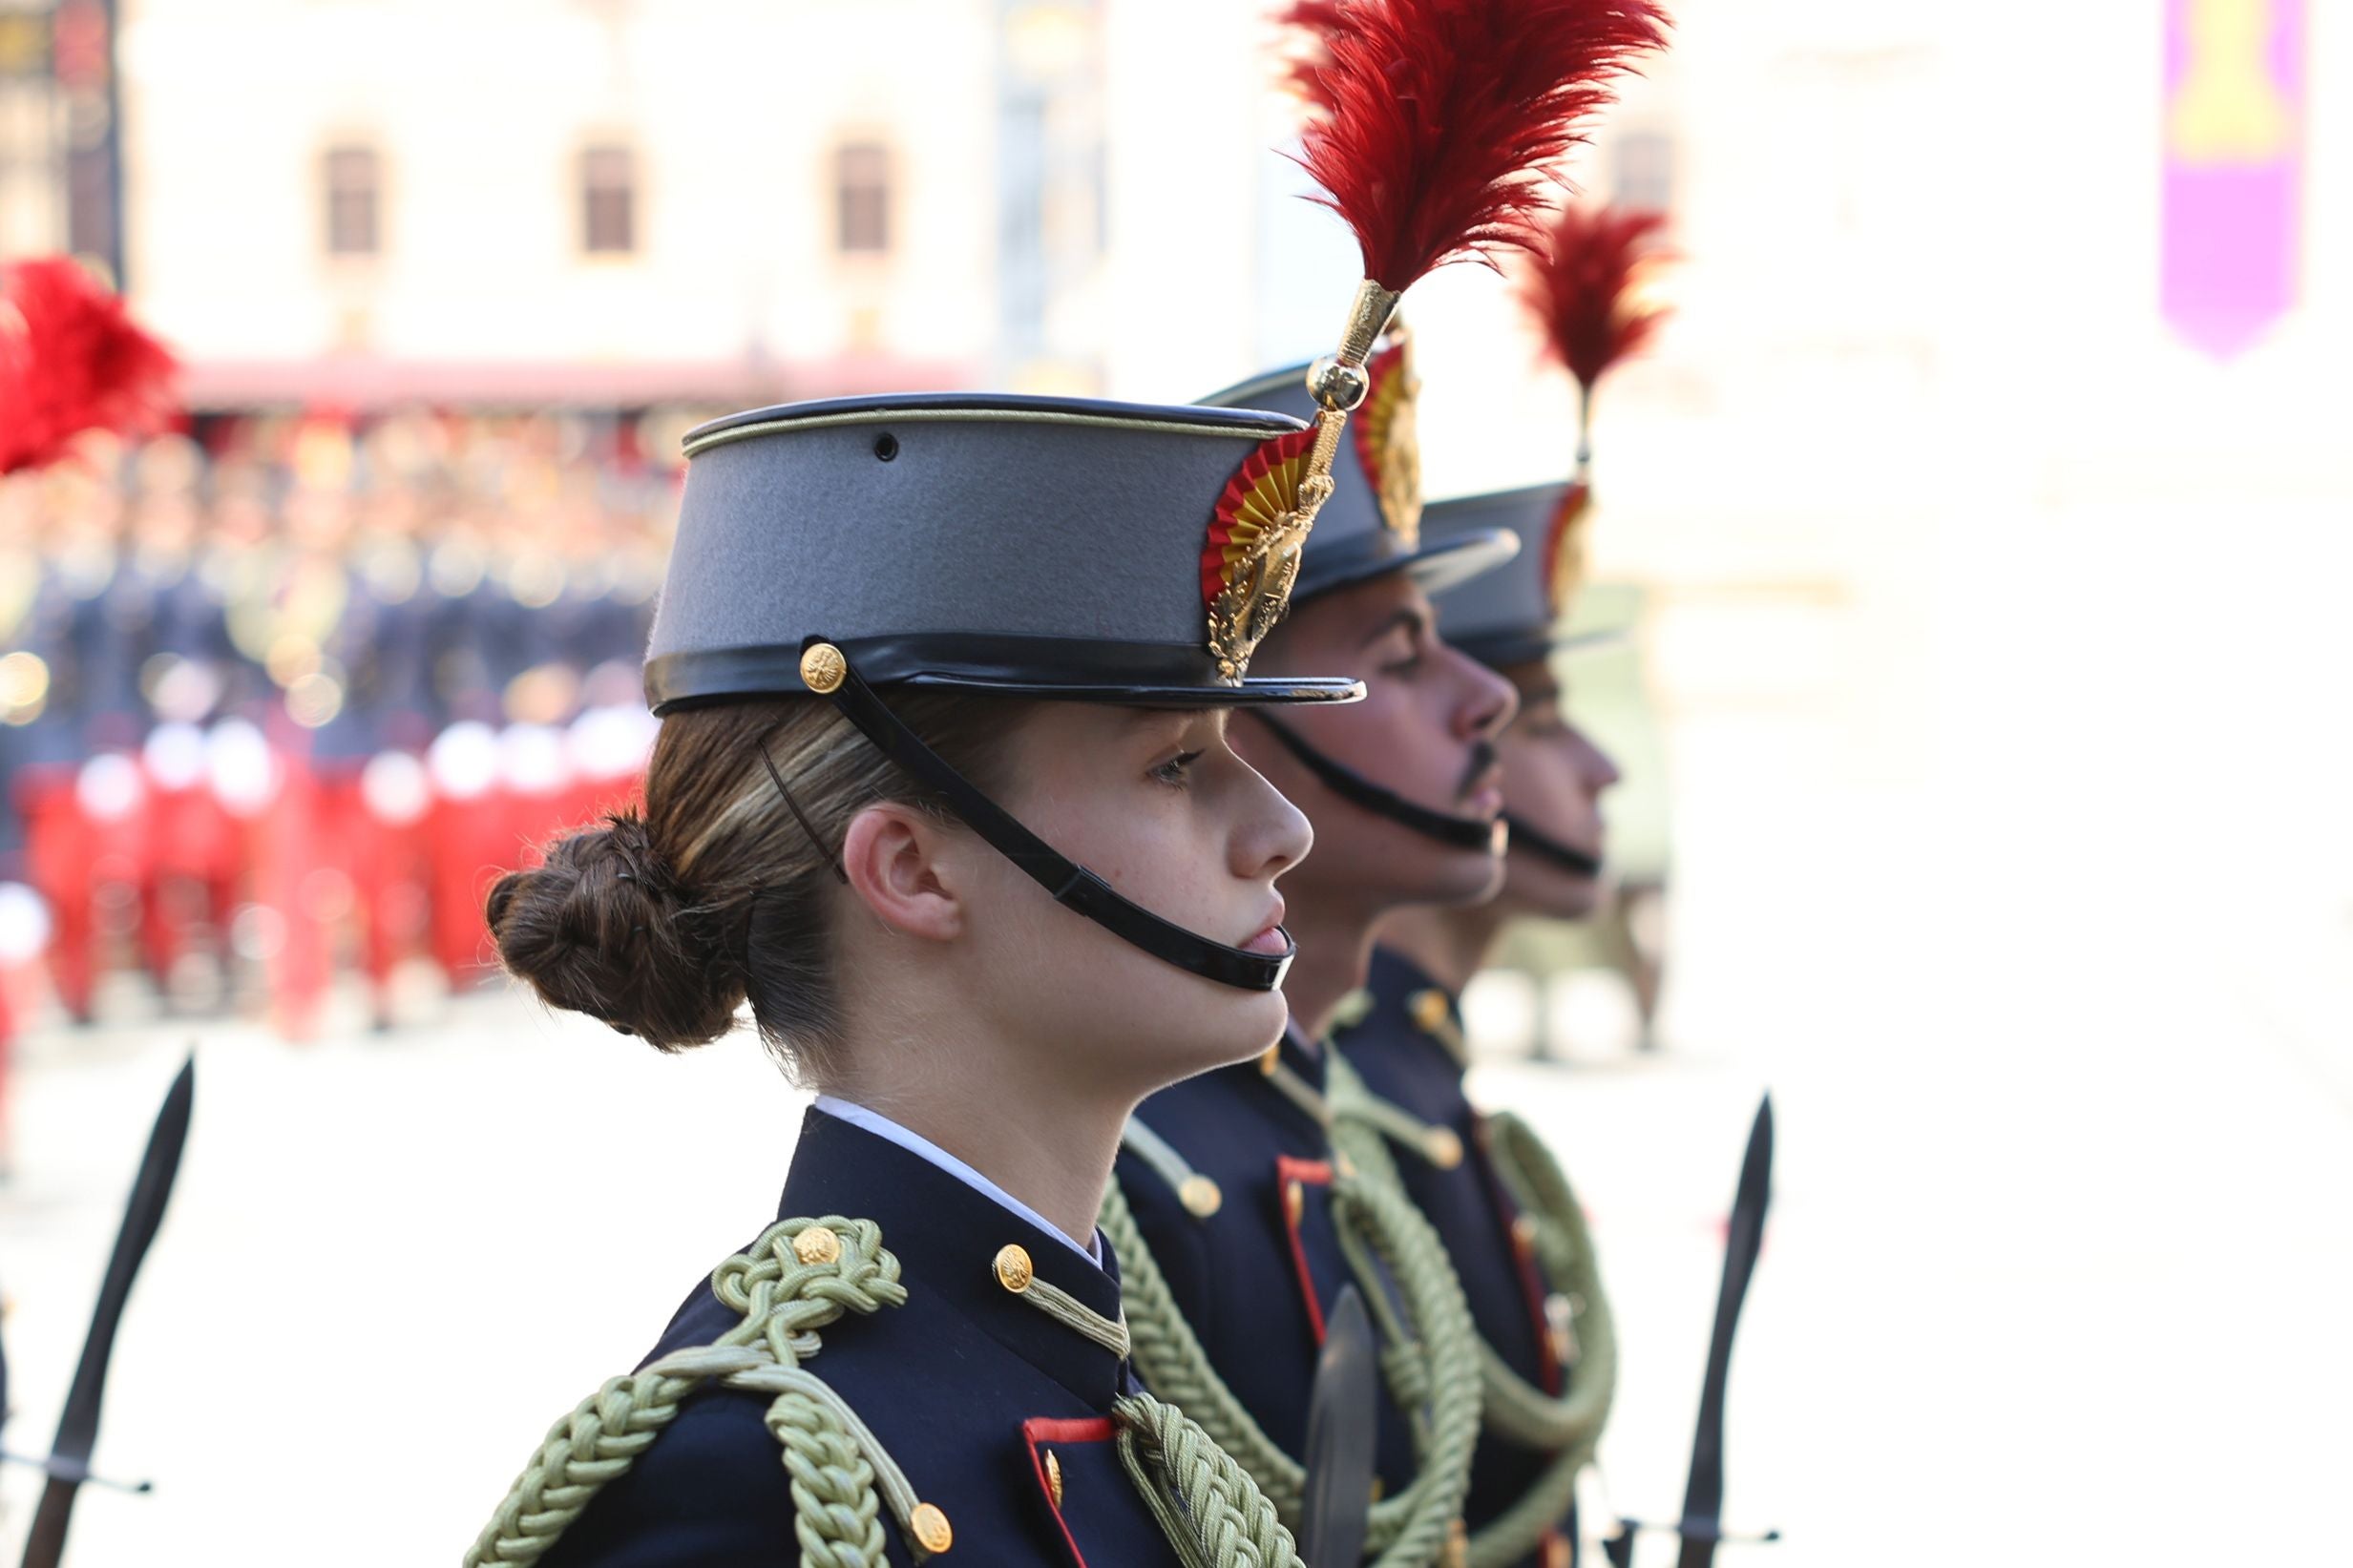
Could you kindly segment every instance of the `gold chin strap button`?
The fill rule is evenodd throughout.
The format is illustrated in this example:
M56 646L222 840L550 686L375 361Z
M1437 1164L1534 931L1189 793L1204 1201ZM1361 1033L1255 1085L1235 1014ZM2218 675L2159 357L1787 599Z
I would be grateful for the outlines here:
M936 1505L927 1502L918 1504L911 1513L909 1522L916 1543L928 1557L946 1554L953 1546L954 1535L948 1516Z
M1305 1204L1304 1186L1299 1181L1293 1180L1286 1184L1283 1198L1285 1212L1288 1222L1294 1226L1299 1223L1303 1216Z
M1464 1149L1460 1139L1451 1128L1436 1127L1429 1130L1424 1139L1424 1152L1431 1164L1441 1170L1451 1170L1460 1166L1464 1157Z
M800 673L805 683L810 691L820 695L830 694L842 686L847 671L846 659L837 647L830 643L814 643L803 653L800 664Z
M1451 1021L1448 999L1442 991L1432 988L1416 992L1409 1000L1410 1016L1417 1027L1427 1033L1436 1033Z
M1062 1503L1064 1491L1062 1474L1057 1456L1049 1450L1044 1453L1043 1460L1049 1494L1053 1505L1059 1509Z
M1030 1255L1019 1244L1008 1244L999 1249L994 1259L994 1271L1001 1286L1016 1294L1025 1292L1034 1279L1034 1268Z
M1215 1215L1222 1206L1222 1191L1215 1181L1204 1175L1195 1174L1186 1177L1178 1190L1179 1201L1187 1211L1197 1218L1205 1219Z
M840 1240L836 1232L827 1226L815 1225L805 1229L792 1239L792 1251L800 1263L807 1265L828 1265L839 1260L842 1250Z

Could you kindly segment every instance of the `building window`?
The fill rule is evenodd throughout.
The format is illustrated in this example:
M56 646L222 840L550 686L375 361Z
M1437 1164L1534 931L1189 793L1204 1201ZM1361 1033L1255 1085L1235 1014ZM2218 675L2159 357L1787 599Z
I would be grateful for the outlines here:
M381 249L381 198L380 160L374 149L361 146L338 146L327 151L325 163L326 248L330 255L359 257L378 255Z
M629 254L637 250L635 157L627 147L596 146L583 151L580 161L583 249L590 254Z
M1641 212L1665 213L1671 209L1673 190L1673 145L1667 134L1651 131L1637 131L1625 134L1616 142L1613 174L1613 199L1616 205Z
M862 142L841 146L836 153L837 249L844 254L883 254L891 250L891 153L879 143Z

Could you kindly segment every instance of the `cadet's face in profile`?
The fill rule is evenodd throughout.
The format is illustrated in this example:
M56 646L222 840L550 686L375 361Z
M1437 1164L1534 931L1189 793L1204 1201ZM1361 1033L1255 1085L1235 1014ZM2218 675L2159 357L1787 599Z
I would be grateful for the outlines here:
M1559 842L1600 858L1607 843L1600 796L1621 777L1609 758L1565 717L1561 687L1543 660L1505 671L1520 696L1519 712L1497 742L1503 761L1503 788L1510 814ZM1521 849L1506 856L1506 884L1502 897L1517 910L1553 918L1577 919L1591 915L1600 896L1600 879L1580 874L1530 850Z
M1305 817L1228 747L1226 710L1155 711L1044 701L1022 725L1001 770L998 800L1033 831L1145 909L1210 940L1257 952L1281 953L1284 907L1274 880L1306 855L1313 838ZM1280 1035L1288 1012L1279 993L1254 993L1209 981L1151 955L1065 909L1003 857L990 853L972 863L972 873L984 880L972 929L976 965L997 1002L1076 1074L1100 1071L1108 1085L1138 1094L1261 1052Z
M1492 739L1512 714L1515 697L1508 682L1440 640L1427 596L1403 573L1397 573L1294 606L1290 619L1260 648L1253 674L1351 675L1364 679L1368 695L1361 703L1317 710L1290 710L1278 716L1321 753L1414 803L1447 814L1494 821L1504 804ZM1235 721L1236 746L1283 791L1309 809L1324 851L1292 885L1302 899L1335 893L1375 909L1403 905L1474 902L1493 894L1502 868L1489 851L1447 846L1332 793L1273 738L1247 718Z

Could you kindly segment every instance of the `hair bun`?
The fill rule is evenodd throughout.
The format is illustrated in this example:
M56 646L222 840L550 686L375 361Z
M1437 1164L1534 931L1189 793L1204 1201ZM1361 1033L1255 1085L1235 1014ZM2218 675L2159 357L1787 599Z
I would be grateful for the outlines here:
M548 846L542 866L500 876L485 902L487 919L507 970L529 983L548 1004L589 1014L665 1051L705 1043L728 1032L745 993L741 964L704 931L704 923L653 844L646 823L633 811L609 816L604 826L569 835Z

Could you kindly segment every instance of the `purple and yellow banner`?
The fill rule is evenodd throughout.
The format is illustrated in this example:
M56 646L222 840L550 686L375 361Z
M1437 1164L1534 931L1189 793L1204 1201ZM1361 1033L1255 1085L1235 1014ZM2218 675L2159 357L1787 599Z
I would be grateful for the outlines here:
M2296 303L2300 241L2306 0L2166 0L2161 308L2167 320L2192 344L2217 358L2229 358L2248 347Z

